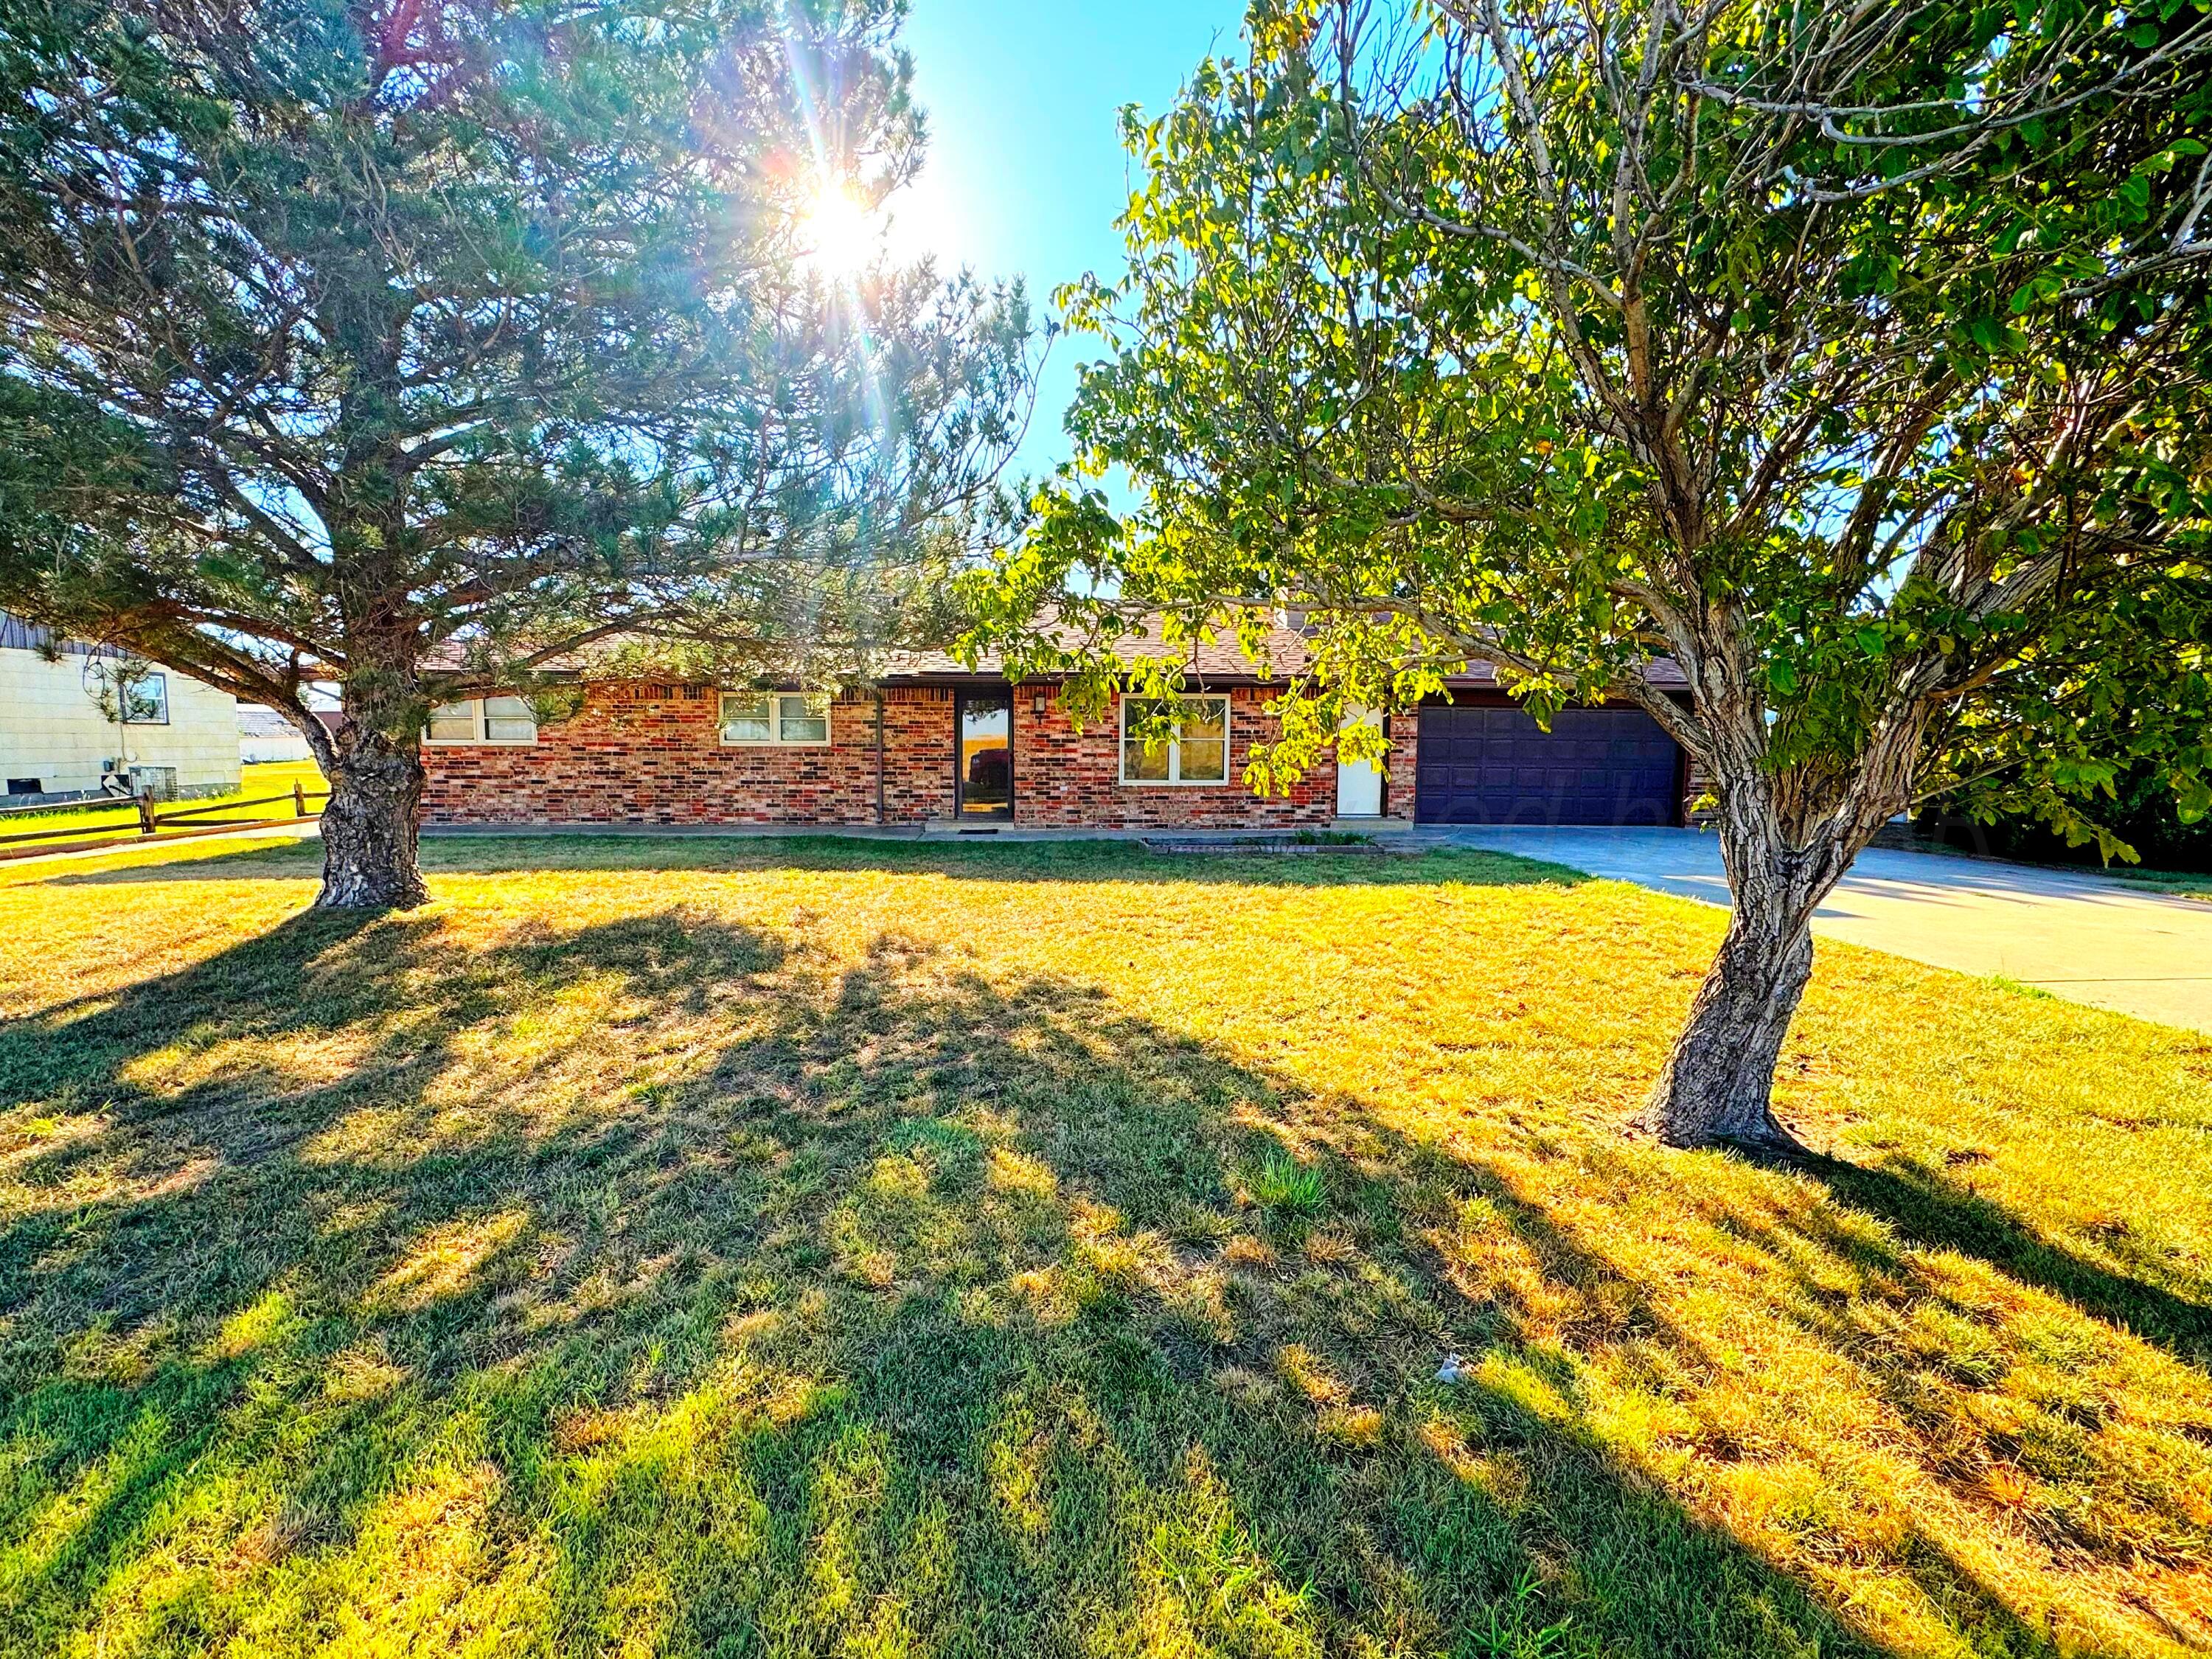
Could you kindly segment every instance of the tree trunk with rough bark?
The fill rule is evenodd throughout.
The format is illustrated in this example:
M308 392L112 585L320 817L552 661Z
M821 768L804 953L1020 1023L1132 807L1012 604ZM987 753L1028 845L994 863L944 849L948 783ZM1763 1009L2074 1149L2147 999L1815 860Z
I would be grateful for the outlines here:
M314 903L317 908L410 908L427 902L428 895L417 863L418 818L425 778L417 740L392 738L390 729L409 730L404 715L393 720L349 684L337 732L331 733L304 708L294 714L329 782L331 793L320 821L325 860L324 882Z
M1771 1110L1772 1082L1782 1045L1812 970L1813 949L1808 912L1766 896L1748 905L1739 897L1725 936L1652 1094L1644 1121L1650 1131L1666 1144L1680 1146L1724 1145L1771 1151L1796 1151L1799 1144Z
M1643 1126L1666 1144L1687 1147L1724 1145L1782 1153L1804 1150L1771 1110L1773 1078L1782 1047L1814 966L1811 919L1883 822L1908 801L1918 723L1902 720L1886 729L1860 763L1855 786L1811 810L1788 810L1784 795L1802 781L1781 778L1765 763L1756 721L1738 720L1733 743L1727 722L1711 721L1723 734L1717 761L1719 833L1732 898L1729 926L1647 1104Z
M314 904L319 908L409 908L426 902L428 896L417 864L417 818L425 776L418 753L385 747L340 763L330 777L331 793L320 822L325 854L324 883Z
M1911 771L1924 719L1914 712L1884 724L1844 790L1814 797L1802 779L1776 774L1763 753L1763 721L1743 717L1744 699L1713 699L1724 718L1707 721L1720 738L1712 758L1721 810L1717 824L1731 902L1725 934L1644 1113L1644 1127L1670 1146L1735 1146L1766 1153L1806 1151L1774 1114L1774 1068L1812 970L1812 917L1883 823L1911 800Z

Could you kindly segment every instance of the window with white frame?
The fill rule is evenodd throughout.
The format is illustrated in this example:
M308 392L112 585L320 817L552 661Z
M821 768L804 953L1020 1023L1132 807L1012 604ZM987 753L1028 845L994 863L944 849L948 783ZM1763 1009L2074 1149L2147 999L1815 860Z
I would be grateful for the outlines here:
M818 693L723 692L720 709L721 739L725 744L819 745L830 743L830 696Z
M423 739L431 744L518 744L535 743L538 732L534 714L526 701L517 696L505 696L465 700L437 705L432 711Z
M1172 698L1164 739L1149 718L1161 711L1158 703L1137 697L1123 697L1121 707L1121 781L1132 784L1220 784L1228 781L1230 699L1225 696L1188 696Z
M170 722L166 675L150 672L126 680L120 689L121 720L124 724L166 726Z

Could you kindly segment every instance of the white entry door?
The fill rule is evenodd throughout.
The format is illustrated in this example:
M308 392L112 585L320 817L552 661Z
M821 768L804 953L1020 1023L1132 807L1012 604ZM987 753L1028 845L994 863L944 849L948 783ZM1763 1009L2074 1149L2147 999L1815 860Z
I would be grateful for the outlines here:
M1340 817L1379 817L1382 810L1382 776L1376 766L1368 761L1347 762L1340 760L1337 766L1337 815ZM1380 725L1380 715L1371 712L1362 712L1355 717L1358 723Z

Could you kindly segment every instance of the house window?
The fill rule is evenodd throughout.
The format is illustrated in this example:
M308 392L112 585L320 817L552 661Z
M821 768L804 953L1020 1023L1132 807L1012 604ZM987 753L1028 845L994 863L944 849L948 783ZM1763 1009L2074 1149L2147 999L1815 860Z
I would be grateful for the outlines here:
M830 696L823 693L724 692L720 699L720 734L724 744L820 745L830 743Z
M131 725L167 725L170 722L165 674L152 672L125 682L120 686L121 722Z
M485 741L495 743L535 743L537 737L537 724L534 713L526 700L513 696L499 696L483 699Z
M508 695L448 702L433 708L424 738L431 744L527 744L537 741L538 729L534 714L526 700Z
M1164 741L1148 743L1142 724L1154 707L1142 699L1126 697L1121 702L1121 780L1124 783L1221 784L1228 780L1230 699L1224 696L1192 696L1173 699L1171 735Z

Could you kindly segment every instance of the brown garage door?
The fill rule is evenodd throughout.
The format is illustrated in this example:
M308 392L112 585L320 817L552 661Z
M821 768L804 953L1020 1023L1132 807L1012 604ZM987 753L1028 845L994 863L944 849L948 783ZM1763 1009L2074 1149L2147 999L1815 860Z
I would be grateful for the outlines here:
M1633 708L1570 708L1554 714L1548 734L1518 707L1426 707L1419 712L1416 819L1434 823L1668 826L1680 822L1680 749L1650 715Z

